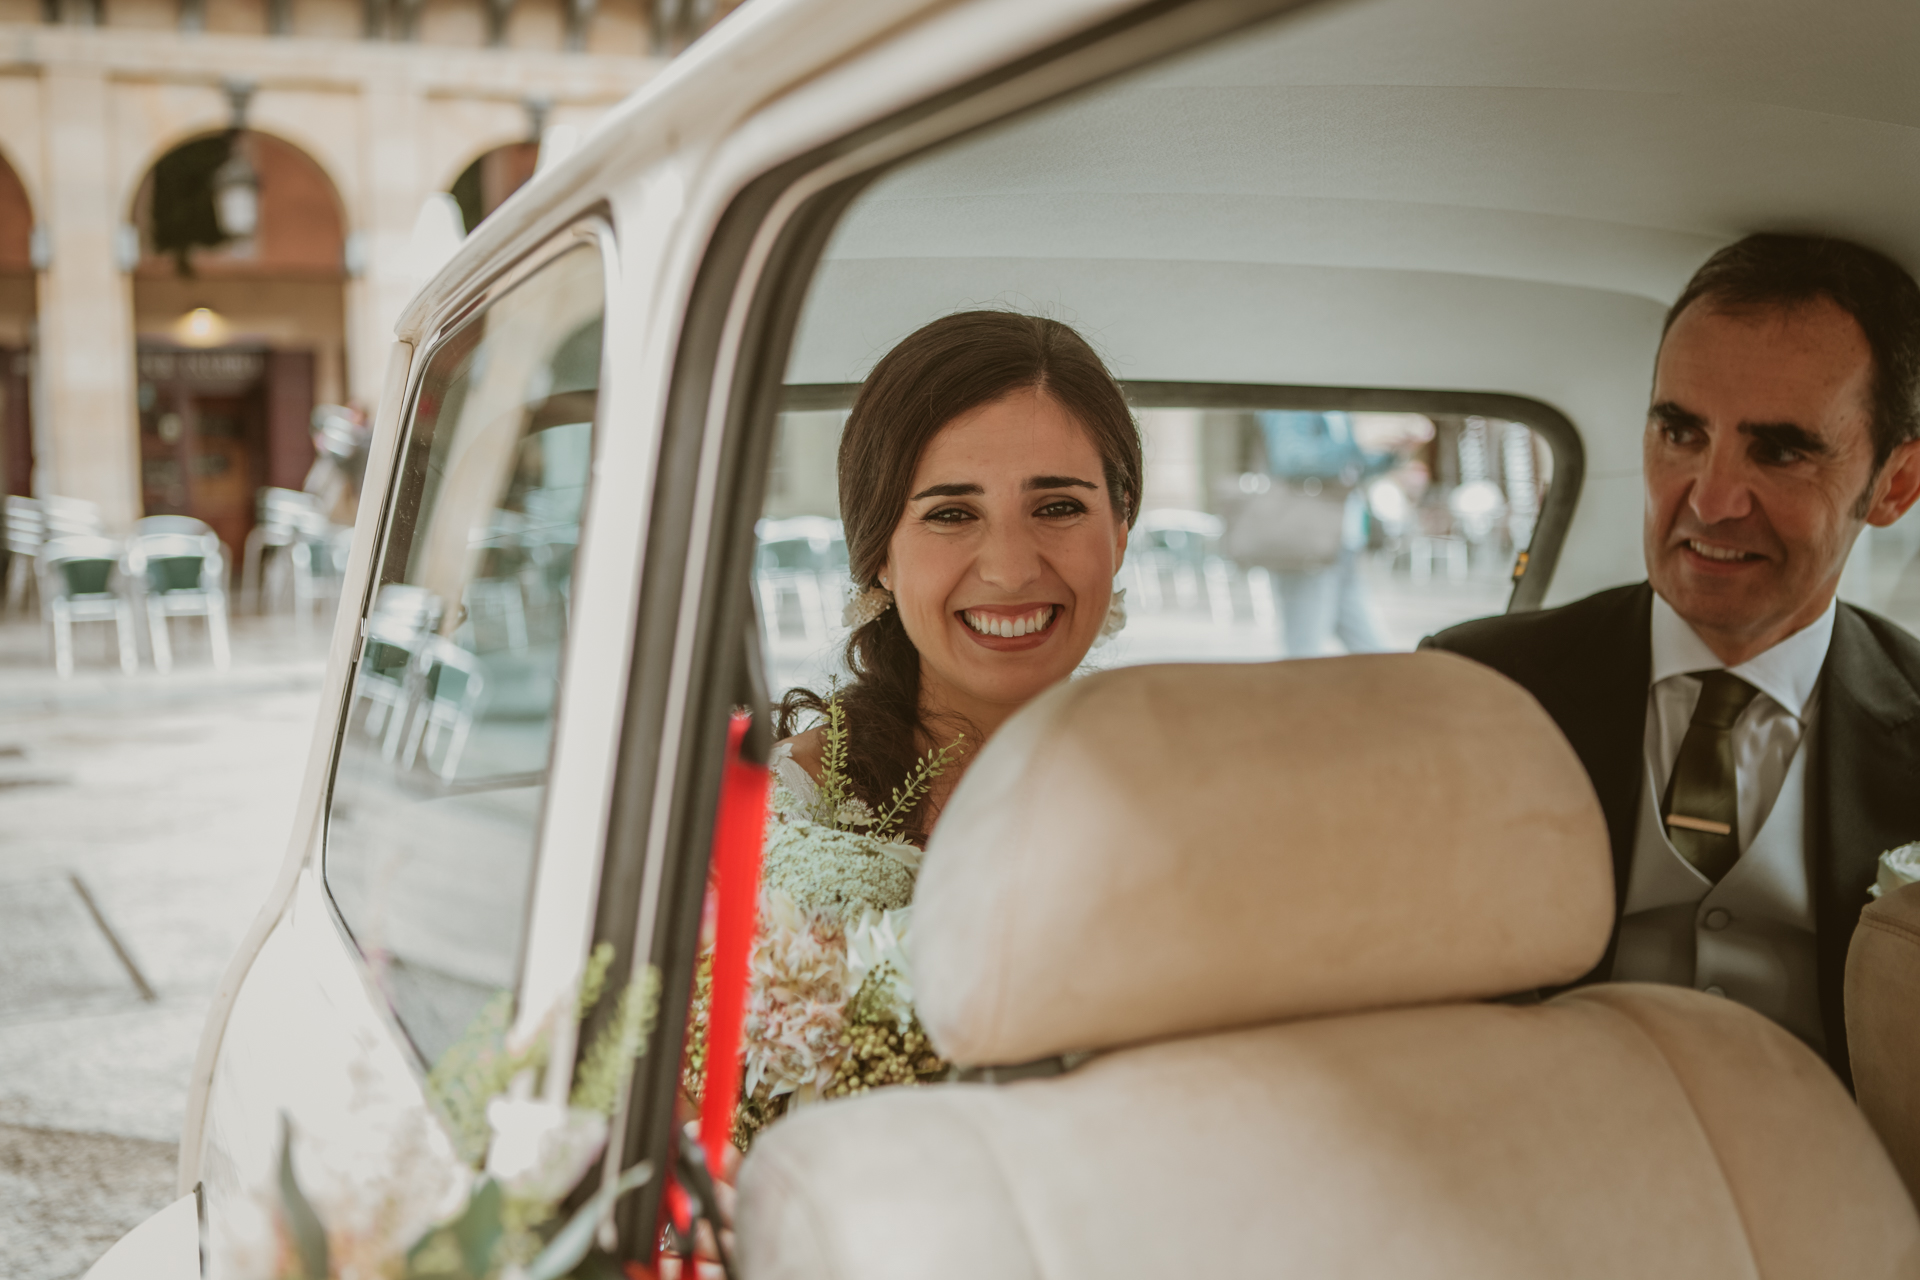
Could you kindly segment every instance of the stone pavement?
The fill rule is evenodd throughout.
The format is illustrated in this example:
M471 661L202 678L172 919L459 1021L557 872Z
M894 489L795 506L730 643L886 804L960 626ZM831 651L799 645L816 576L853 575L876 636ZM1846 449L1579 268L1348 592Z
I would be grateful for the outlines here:
M285 848L317 708L328 622L236 618L232 670L212 671L203 640L177 624L175 672L123 675L109 658L108 626L82 636L74 679L56 680L37 624L0 622L0 1274L11 1280L60 1280L81 1274L112 1242L170 1199L188 1081L211 990L275 877Z

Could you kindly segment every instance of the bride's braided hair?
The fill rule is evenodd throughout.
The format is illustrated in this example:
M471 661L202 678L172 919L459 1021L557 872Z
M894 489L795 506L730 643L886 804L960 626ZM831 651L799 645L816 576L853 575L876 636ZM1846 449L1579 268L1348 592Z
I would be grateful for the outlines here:
M1105 482L1130 527L1139 513L1143 465L1138 429L1119 387L1089 344L1065 323L1007 312L982 310L952 314L926 325L903 340L876 365L854 400L838 453L839 497L855 590L876 585L907 503L913 475L927 443L953 418L1019 390L1037 388L1056 400L1087 430L1102 459ZM858 795L877 809L908 775L922 751L950 740L967 725L927 725L920 704L921 661L894 608L851 633L845 657L854 682L839 692L849 727L847 773ZM776 708L775 734L789 738L826 710L826 698L811 689L790 689ZM907 838L924 844L922 810L907 818ZM968 731L969 747L977 746L978 734Z

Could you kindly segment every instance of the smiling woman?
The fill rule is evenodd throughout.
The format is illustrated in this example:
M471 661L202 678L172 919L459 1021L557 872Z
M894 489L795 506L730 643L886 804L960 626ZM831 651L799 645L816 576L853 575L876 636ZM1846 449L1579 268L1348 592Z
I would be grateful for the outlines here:
M1144 484L1139 434L1120 390L1085 340L1062 323L1005 312L973 311L942 317L911 334L876 365L854 402L839 446L838 483L854 596L847 609L849 686L790 690L778 708L773 792L743 1034L746 1068L732 1134L741 1144L795 1106L886 1085L938 1079L947 1070L915 1020L907 950L914 886L927 833L977 749L1020 707L1076 670L1098 638L1125 620L1114 588ZM684 1075L685 1101L708 1115L699 1068ZM704 991L695 999L695 1023L708 1017Z
M1076 669L1114 617L1114 588L1142 491L1143 465L1137 427L1118 386L1084 339L1060 322L1004 312L973 311L937 319L903 340L875 368L856 398L840 443L838 469L841 512L860 618L846 645L853 684L839 693L850 727L848 774L856 796L877 808L925 751L960 738L969 744L906 823L910 837L921 839L965 766L969 753L1027 700ZM780 709L778 732L794 735L805 715L825 713L827 699L803 687L789 692ZM794 738L792 755L811 776L820 773L821 733L816 728Z

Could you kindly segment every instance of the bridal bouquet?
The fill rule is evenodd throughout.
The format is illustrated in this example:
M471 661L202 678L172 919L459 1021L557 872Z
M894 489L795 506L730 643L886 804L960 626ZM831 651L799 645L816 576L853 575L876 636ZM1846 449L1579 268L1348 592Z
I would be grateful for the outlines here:
M758 930L751 958L743 1043L743 1080L733 1139L743 1150L761 1128L793 1106L866 1091L874 1087L939 1079L947 1072L914 1016L912 974L904 951L921 851L901 838L906 818L959 748L959 740L923 757L878 813L854 795L846 771L847 729L838 699L829 699L818 799L810 804L776 784L767 830ZM697 1102L706 1036L697 1033L683 1079L689 1098ZM695 1026L704 1028L710 972L703 962L695 991Z
M578 1023L600 1002L613 949L604 943L591 956L571 1008L555 1011L522 1039L510 1035L512 994L499 993L434 1067L426 1083L432 1116L416 1112L402 1131L407 1158L387 1161L382 1176L323 1179L318 1194L296 1171L340 1164L329 1135L295 1131L283 1117L278 1184L272 1195L276 1246L268 1273L276 1280L543 1280L615 1274L613 1264L593 1253L594 1235L620 1195L647 1180L645 1164L604 1185L563 1224L559 1207L602 1156L610 1122L656 1014L658 981L653 970L621 990L573 1075L565 1104L538 1097L556 1019L569 1011Z

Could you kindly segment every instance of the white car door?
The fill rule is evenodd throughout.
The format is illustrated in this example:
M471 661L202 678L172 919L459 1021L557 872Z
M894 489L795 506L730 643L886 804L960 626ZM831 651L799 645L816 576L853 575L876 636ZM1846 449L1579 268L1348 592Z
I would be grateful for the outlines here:
M257 951L242 952L230 1008L211 1020L183 1158L183 1181L204 1187L209 1275L273 1275L275 1187L287 1134L305 1191L342 1259L410 1241L465 1194L446 1132L427 1112L427 1072L475 1018L525 1000L535 881L585 863L588 883L599 858L599 823L578 818L604 806L605 773L590 746L567 749L572 688L622 674L593 671L576 634L584 616L620 616L625 601L589 609L575 591L592 504L608 302L617 267L609 226L593 218L564 230L457 307L409 360L402 413L382 431L384 496L357 531L366 587L357 616L344 615L317 747L282 888L261 919ZM569 955L547 969L577 967L591 914L577 909Z

